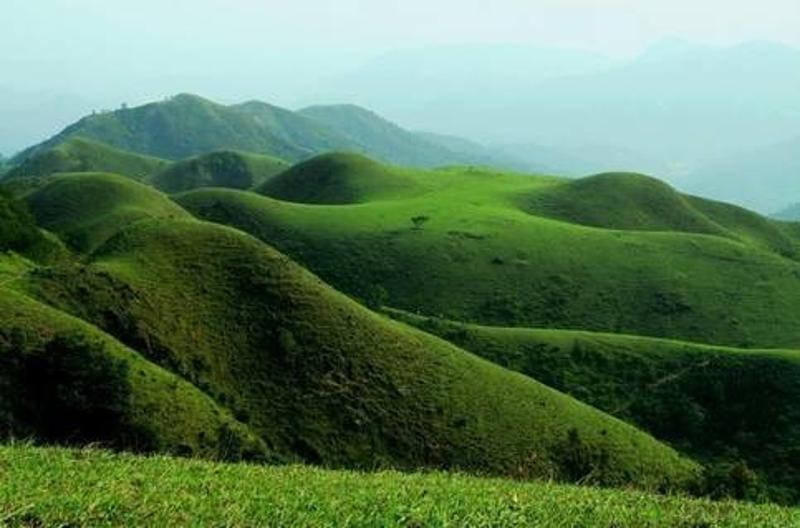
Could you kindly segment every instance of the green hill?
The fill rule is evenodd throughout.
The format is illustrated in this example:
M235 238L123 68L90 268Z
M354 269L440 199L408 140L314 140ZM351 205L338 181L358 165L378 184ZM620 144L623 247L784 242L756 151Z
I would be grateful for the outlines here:
M320 156L298 164L266 182L258 188L258 192L279 199L291 202L326 205L355 204L416 192L416 181L402 170L389 167L357 154L347 154L335 153Z
M214 458L268 458L269 454L262 442L227 411L190 384L145 360L138 354L90 325L6 288L4 283L0 288L0 413L2 420L0 439L32 437L44 442L88 443L101 442L106 445L138 451L154 451L196 455Z
M523 168L524 164L490 149L461 139L408 131L368 110L354 105L319 105L302 109L297 113L323 123L349 138L354 144L359 146L359 150L385 162L406 165L429 167L456 163L465 164L498 166L508 168Z
M391 315L447 340L500 365L532 377L639 427L691 456L711 464L721 471L731 471L743 462L758 473L765 492L774 500L795 504L800 497L800 461L797 457L800 438L800 351L746 350L699 345L685 342L609 334L544 329L498 328L470 325L390 311Z
M60 175L49 180L40 188L27 195L25 199L40 226L57 234L69 245L81 251L91 251L116 233L122 227L138 219L158 217L187 218L188 214L159 192L122 176L94 173Z
M458 168L434 171L403 171L411 192L392 190L382 195L371 189L374 180L356 174L337 176L359 203L338 206L299 204L241 192L217 190L196 191L178 197L179 203L199 217L239 227L287 253L336 287L374 306L387 305L412 312L492 325L567 328L665 337L735 346L792 347L800 344L800 263L787 257L796 254L797 232L793 225L771 221L735 207L680 195L668 187L641 176L594 177L585 182ZM315 159L314 174L300 170L292 188L291 170L275 180L298 194L330 194L325 184L313 189L314 176L337 171L337 157ZM369 174L388 174L392 169L376 170L372 164ZM677 207L663 214L662 209L671 203ZM600 189L594 194L583 192L586 187Z
M0 464L8 478L0 480L0 514L9 526L127 526L134 525L171 526L180 525L203 526L219 524L221 519L231 526L289 526L352 527L371 526L400 527L417 526L530 527L583 526L601 528L654 528L668 526L742 527L747 526L795 526L800 524L799 511L770 505L755 505L725 501L719 502L650 495L630 490L606 490L541 483L527 483L440 473L404 474L394 472L364 473L325 470L299 466L265 468L249 465L229 465L155 457L143 458L89 450L32 449L25 446L0 447Z
M51 148L74 136L82 136L130 151L173 160L186 158L221 149L233 149L268 154L287 159L299 159L323 150L351 147L348 143L320 124L282 109L266 105L247 104L236 106L224 106L193 95L183 94L163 101L133 108L91 115L68 127L53 138L18 155L15 160L25 160L40 152Z
M454 468L485 473L657 488L684 487L695 478L696 465L636 429L524 376L504 370L433 337L373 313L335 291L273 249L239 231L209 223L163 217L119 222L117 232L80 263L42 268L26 277L24 289L48 304L103 329L133 349L201 389L259 435L272 454L291 459L345 467ZM100 178L95 183L109 187L103 194L119 201L110 210L126 209L126 201L158 193L129 180ZM52 224L54 232L69 231L74 238L95 239L94 210L75 208L63 228ZM86 176L58 178L58 184L84 190ZM139 193L114 192L121 180Z
M242 189L249 189L262 184L289 167L288 163L273 157L230 151L218 151L177 162L154 176L149 183L163 191L169 193L180 192L203 187L224 187Z
M415 166L432 166L455 164L497 164L514 167L520 164L504 154L495 154L490 149L461 142L459 148L451 148L439 141L430 141L425 135L407 131L365 110L355 107L316 107L295 112L258 101L226 106L189 94L182 94L162 101L138 107L90 115L71 125L45 142L25 150L12 160L16 164L30 165L24 173L39 173L53 165L64 166L63 154L49 152L63 150L60 145L76 137L86 138L132 152L173 160L179 160L220 150L232 150L255 153L292 161L298 161L323 153L334 151L348 151L361 152L389 162ZM87 171L115 172L126 174L127 165L108 166L94 163L69 161L76 166L62 172Z
M6 178L10 179L47 176L57 173L93 172L108 172L127 176L142 181L169 165L168 161L117 149L101 143L73 135L61 142L56 143L50 148L42 148L8 173Z

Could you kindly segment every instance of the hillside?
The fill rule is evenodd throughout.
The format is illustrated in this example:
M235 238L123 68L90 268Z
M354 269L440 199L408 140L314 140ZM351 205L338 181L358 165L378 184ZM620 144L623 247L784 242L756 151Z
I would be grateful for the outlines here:
M767 493L772 500L795 504L800 497L800 464L795 456L800 437L798 409L800 405L800 351L733 349L642 337L546 329L500 328L469 325L389 310L390 315L440 337L502 366L523 373L637 426L695 458L709 463L720 472L730 471L743 462L758 474L759 484L748 493Z
M414 194L420 191L414 178L409 175L409 171L386 166L360 155L335 153L320 156L294 166L266 182L255 190L278 199L296 203L330 205L363 203L404 194Z
M45 154L74 137L82 137L136 153L172 160L178 160L221 150L233 150L266 155L289 161L298 161L323 153L334 151L361 152L385 161L414 166L433 166L454 164L501 163L505 166L517 167L519 163L502 154L492 155L483 146L474 152L470 148L451 149L438 142L429 141L424 135L407 131L366 110L349 106L317 107L295 112L258 101L226 106L189 94L182 94L163 101L136 107L90 115L71 125L48 140L19 153L12 161L19 164L44 156L46 161L30 162L39 173L54 163ZM80 169L107 171L105 167L94 167L90 164Z
M98 142L74 136L56 144L50 148L41 149L14 168L5 177L9 179L49 176L56 173L93 172L107 172L123 175L142 181L169 165L168 161L117 149Z
M511 373L426 334L374 314L329 287L276 251L239 231L193 220L132 218L118 225L118 232L79 263L42 268L27 275L21 287L41 301L101 328L154 362L192 383L256 432L273 456L327 465L353 467L438 467L528 478L542 477L607 484L627 484L662 489L687 486L695 479L697 466L630 426L519 374ZM93 210L75 209L66 225L87 227L83 238L94 238ZM85 175L61 179L59 184L83 188ZM123 209L130 195L108 192L120 202L112 210ZM145 193L156 193L141 185L123 180ZM112 190L117 181L102 179Z
M119 175L92 173L59 175L49 180L40 188L24 197L39 226L58 234L68 245L80 251L91 251L113 236L122 227L136 220L147 218L189 218L188 214L159 192Z
M222 187L244 189L249 189L262 184L290 166L287 162L272 157L232 151L217 151L177 162L153 176L149 183L161 190L168 193L180 192L202 187Z
M456 163L463 164L498 166L509 168L521 168L524 164L514 161L512 157L502 155L487 148L458 138L447 138L430 134L410 132L366 109L353 105L322 105L305 108L297 112L303 115L323 123L348 137L353 143L359 145L359 151L389 163L429 167Z
M0 514L10 526L41 525L141 525L143 521L152 526L193 525L216 525L222 517L227 524L247 526L451 526L590 526L600 528L652 528L664 526L712 526L720 528L750 526L794 526L800 523L799 511L770 505L757 505L649 495L634 491L605 490L540 483L523 483L507 480L483 479L442 473L404 474L394 472L364 473L333 471L297 466L267 468L244 465L226 465L155 457L146 459L97 451L44 450L20 446L0 448L0 462L10 478L0 481Z
M261 440L223 408L194 386L147 361L139 354L88 324L9 289L7 279L0 286L0 413L2 420L0 439L36 437L41 442L83 444L98 442L113 447L137 451L154 451L222 459L273 459Z
M797 304L800 297L800 265L789 257L796 255L797 235L793 227L723 204L678 195L674 190L643 177L625 178L598 178L576 181L462 169L404 172L405 177L415 183L415 193L399 189L352 205L300 204L234 191L197 191L178 197L180 204L198 216L242 228L294 257L336 287L374 306L387 305L412 312L492 325L568 328L666 337L735 346L792 347L800 343L800 318ZM556 196L582 215L603 213L602 204L591 213L592 203L614 205L620 196L629 196L621 203L636 203L639 184L656 198L638 204L639 209L618 208L621 215L633 210L629 218L607 215L607 224L593 226L591 221L547 200ZM604 194L580 194L581 187L599 182ZM666 218L657 204L678 204ZM297 189L309 194L309 179L298 179ZM356 165L347 181L358 186ZM642 227L661 231L622 228L643 221Z

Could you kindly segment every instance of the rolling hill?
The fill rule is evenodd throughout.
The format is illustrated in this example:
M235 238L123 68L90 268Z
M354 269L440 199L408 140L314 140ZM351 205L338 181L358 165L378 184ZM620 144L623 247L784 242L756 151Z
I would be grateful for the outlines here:
M390 162L414 166L433 166L453 164L501 164L512 168L520 166L520 162L501 153L494 154L486 148L460 141L460 148L450 148L439 141L432 141L425 135L407 131L366 110L351 106L314 107L294 112L258 101L226 106L189 94L182 94L163 101L138 107L90 115L71 125L47 141L23 151L11 160L16 164L31 164L24 172L41 172L53 163L46 154L72 138L80 137L136 153L172 160L178 160L220 150L232 150L255 153L290 161L299 161L325 152L338 151L360 152ZM104 166L90 166L81 170L109 171Z
M391 163L429 167L448 164L468 164L509 168L529 168L526 164L514 160L513 156L507 156L483 146L458 138L445 137L432 134L410 132L366 109L353 105L318 105L299 110L298 113L323 123L344 135L355 144L359 145L359 152L367 153L372 157Z
M9 171L5 176L8 180L29 177L44 177L59 173L90 172L108 172L127 176L140 181L144 181L154 174L165 169L169 165L168 161L125 151L94 141L75 136L56 144L52 148L42 149Z
M428 335L371 312L334 290L275 250L242 232L163 211L166 196L126 178L88 174L58 177L27 198L37 219L53 207L44 197L80 192L109 201L98 210L87 207L65 208L46 222L51 230L70 233L70 239L98 241L81 260L31 270L17 279L17 288L50 307L95 326L202 391L258 435L270 457L346 467L441 467L529 478L546 476L563 480L662 488L687 488L697 478L697 466L632 427L526 377L505 370ZM107 222L97 223L95 218L112 218L118 232L108 238ZM142 216L114 215L127 209L150 211Z
M217 151L177 162L153 176L149 183L161 190L168 193L180 192L202 187L222 187L244 189L249 189L260 185L290 167L287 162L272 157L232 151Z
M390 315L440 337L495 363L530 376L639 427L688 454L722 471L731 471L743 462L758 473L762 490L752 489L750 493L765 493L773 500L795 504L800 498L800 462L796 457L800 433L797 411L800 400L800 351L749 350L707 346L684 342L622 335L548 329L504 328L470 325L387 310Z
M123 226L142 218L186 218L191 217L185 211L154 189L134 182L127 178L118 175L94 173L57 175L42 187L27 195L25 199L35 217L38 225L57 234L70 246L80 251L91 251L100 246Z
M426 171L382 169L345 156L318 158L313 174L338 173L336 189L348 189L352 200L322 193L310 204L289 202L275 198L310 196L313 178L298 169L294 196L289 190L291 173L275 178L284 187L274 198L236 191L200 190L177 197L180 204L200 217L242 228L285 252L340 289L374 306L387 305L412 312L483 324L565 328L666 337L734 346L791 347L800 344L800 318L796 307L800 292L800 265L795 259L798 241L795 226L765 219L739 208L682 195L667 186L640 175L605 175L578 181L514 175L474 169ZM377 174L386 193L373 194L369 174ZM272 192L269 184L261 192Z

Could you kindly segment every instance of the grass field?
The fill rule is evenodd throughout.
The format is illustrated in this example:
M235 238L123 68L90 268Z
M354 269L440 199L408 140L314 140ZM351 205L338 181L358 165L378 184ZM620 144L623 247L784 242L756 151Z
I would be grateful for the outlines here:
M33 177L45 177L60 173L91 172L102 172L113 173L129 177L143 182L153 175L163 170L170 165L170 161L118 149L99 142L76 136L70 137L48 149L44 149L24 161L18 166L13 168L6 176L9 180Z
M636 429L522 375L502 369L438 339L374 313L337 292L272 248L241 231L192 219L158 191L124 178L90 174L58 177L27 198L36 216L48 215L47 227L58 233L69 233L69 240L96 240L74 259L34 269L15 282L15 288L52 307L97 327L149 360L194 385L257 434L272 454L290 459L348 467L452 468L503 475L638 486L655 489L688 488L697 480L700 467ZM133 208L142 215L117 214ZM96 218L105 219L98 231Z
M13 446L0 448L0 521L6 527L55 526L293 526L344 527L389 526L408 527L419 526L640 528L657 527L800 527L800 511L773 506L650 495L639 492L477 478L448 473L405 474L393 472L364 473L335 471L300 466L267 467L217 464L157 457L145 459L99 451L74 451Z
M665 185L640 175L602 175L585 182L460 168L426 171L385 167L350 155L329 155L304 163L269 181L260 191L269 195L209 189L178 195L177 201L196 216L241 228L291 256L339 289L373 306L387 305L415 313L490 325L550 327L655 336L744 347L792 347L800 344L800 263L794 259L799 238L793 225L771 221L735 207L681 195ZM607 215L601 226L602 214L617 200L638 204Z
M798 500L800 465L797 446L800 441L800 351L735 349L644 337L548 329L498 328L463 324L388 310L391 315L512 370L520 372L638 426L695 458L713 464L731 465L743 461L759 473L760 484L748 494L762 494L780 502L793 503Z
M168 193L185 191L202 187L222 187L242 189L249 189L260 185L279 173L284 171L290 166L287 162L273 157L232 151L218 151L176 162L152 177L149 182L160 190Z

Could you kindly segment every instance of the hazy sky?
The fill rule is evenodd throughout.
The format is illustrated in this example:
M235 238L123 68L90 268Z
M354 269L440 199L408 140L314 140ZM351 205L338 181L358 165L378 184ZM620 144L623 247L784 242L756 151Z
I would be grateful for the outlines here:
M0 36L0 65L16 84L49 82L56 86L90 89L91 76L104 85L98 74L116 73L120 79L179 76L231 71L241 76L261 76L264 67L276 67L279 74L308 75L299 68L320 69L323 74L389 49L451 43L508 42L589 49L611 54L633 54L663 37L680 37L709 43L726 44L755 39L774 40L800 46L800 0L410 0L387 1L377 0L290 0L3 0ZM12 82L0 76L0 84Z
M351 70L369 58L396 48L473 43L511 43L587 49L614 55L633 55L664 37L677 37L713 44L730 44L747 40L772 40L800 46L800 0L401 0L395 1L367 0L2 0L0 37L0 129L4 113L29 113L32 103L51 96L83 98L83 106L71 100L72 114L97 106L113 107L123 101L134 104L184 91L197 92L228 103L256 97L292 107L303 99L302 93L325 78ZM77 116L68 113L50 118L65 123ZM4 140L0 151L21 147L10 140ZM68 108L56 101L55 108Z

